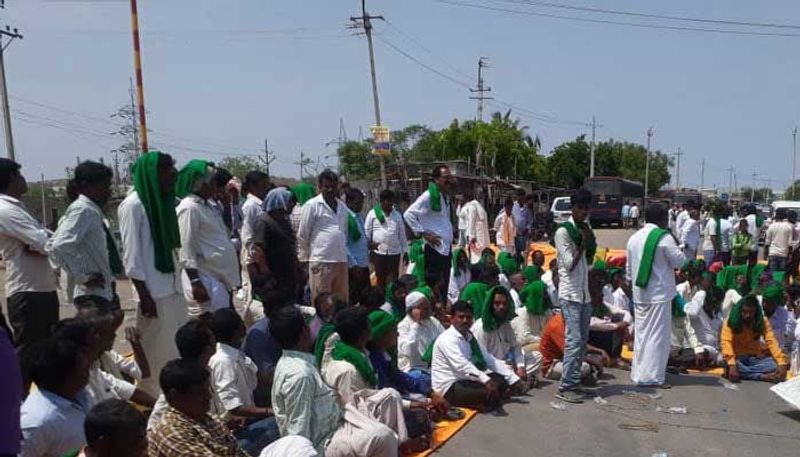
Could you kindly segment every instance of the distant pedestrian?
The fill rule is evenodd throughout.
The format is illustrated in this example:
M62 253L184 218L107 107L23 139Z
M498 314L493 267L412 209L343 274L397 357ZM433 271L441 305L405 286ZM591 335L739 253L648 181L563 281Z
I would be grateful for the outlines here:
M630 208L630 224L632 228L637 229L639 228L640 208L635 201Z
M625 228L629 227L630 223L630 214L631 206L629 201L625 201L624 205L622 206L621 213L622 223L624 228Z
M376 277L376 285L383 288L398 278L401 256L407 252L408 248L405 226L402 215L395 207L395 193L387 189L381 192L379 198L379 204L369 211L365 220L365 231L371 252L371 258Z
M347 219L347 245L348 257L349 291L350 295L349 300L351 304L362 304L363 297L370 284L369 256L368 239L365 232L364 220L361 214L364 203L364 195L361 190L354 187L348 187L345 191L346 203L348 212Z

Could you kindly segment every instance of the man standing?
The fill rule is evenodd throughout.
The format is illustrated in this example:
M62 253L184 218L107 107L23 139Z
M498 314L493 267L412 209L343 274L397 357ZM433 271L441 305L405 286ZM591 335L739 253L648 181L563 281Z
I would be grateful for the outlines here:
M4 259L6 267L6 276L5 289L10 324L14 331L14 343L21 351L28 345L47 338L53 325L59 321L59 302L57 292L57 281L45 254L45 246L48 240L48 235L44 228L26 209L20 199L27 191L27 184L20 172L21 165L11 160L0 157L0 255Z
M349 300L348 265L348 254L346 245L348 221L348 211L344 203L339 200L339 178L332 170L325 170L318 176L318 184L321 193L307 201L302 207L302 214L297 233L298 255L300 262L307 262L309 273L309 285L311 289L311 297L312 303L317 295L323 292L333 293L343 300Z
M457 206L455 211L458 222L458 244L461 249L465 248L468 241L466 235L467 223L466 212L465 210L467 202L465 195L459 193L456 197Z
M678 237L682 230L683 224L690 219L692 210L696 211L697 215L696 220L699 220L699 209L700 203L695 203L692 199L682 205L682 209L677 214L674 226L674 232Z
M532 218L529 210L525 203L526 201L526 193L522 188L515 191L516 198L512 208L512 212L515 220L516 234L514 243L518 257L524 259L527 248L527 241L529 234L529 226Z
M176 188L176 195L183 198L177 208L177 215L181 240L179 254L180 262L184 269L183 287L186 298L192 302L189 306L189 315L195 317L219 309L232 306L230 291L240 286L241 279L236 251L222 218L210 201L219 192L214 179L216 171L210 163L200 160L192 160L179 172Z
M630 214L631 224L634 229L638 229L639 225L640 211L640 209L635 201L630 210Z
M350 304L362 303L364 294L370 283L369 258L368 239L365 234L364 221L360 213L363 209L364 196L360 189L353 187L348 187L345 191L347 210L347 243Z
M747 221L747 225L751 240L749 257L748 262L751 265L755 265L758 259L759 239L760 232L763 225L763 217L757 214L757 210L754 204L746 204L742 210L743 216L744 214Z
M581 402L582 393L579 388L581 380L581 364L586 352L592 309L588 284L589 260L594 258L596 247L596 241L592 230L585 221L591 201L591 192L582 188L572 192L570 197L572 217L557 228L554 235L554 240L557 252L557 265L559 282L558 297L566 325L566 341L562 376L557 397L565 401L575 403Z
M696 206L692 206L689 210L689 217L683 221L677 236L684 253L687 259L692 260L696 258L700 240L700 231L699 212Z
M629 201L625 201L624 205L622 207L621 211L621 215L623 226L623 228L627 228L629 226L630 212L631 207Z
M264 212L264 205L263 201L266 196L270 184L268 176L264 173L256 170L248 173L245 177L245 188L247 196L241 208L243 217L241 232L240 231L242 246L241 261L244 266L244 270L242 276L242 285L245 297L248 307L253 300L252 292L252 285L246 266L253 262L252 255L252 250L255 243L255 236L256 224L259 218Z
M464 210L466 214L467 224L466 232L468 243L468 252L470 263L476 263L480 258L484 249L488 248L491 243L489 232L490 225L487 214L481 202L483 198L483 190L479 187L475 193L475 198L466 205Z
M152 372L159 373L166 362L177 357L177 350L174 344L175 331L188 319L186 301L181 293L180 278L180 269L176 267L175 252L180 246L180 236L175 208L175 194L174 189L176 173L172 156L155 151L151 151L141 156L133 165L133 176L134 190L123 200L118 209L118 215L123 251L122 259L126 275L131 279L138 298L137 328ZM140 383L142 389L155 396L159 395L158 376L151 376Z
M627 245L627 279L633 282L634 319L635 327L634 354L631 379L639 385L667 388L672 387L665 383L665 372L671 348L671 303L676 294L676 287L674 270L682 266L686 259L673 238L666 229L668 221L667 209L663 204L654 203L647 206L646 225L630 238Z
M74 302L79 307L87 301L103 301L103 307L120 307L115 288L115 277L123 272L122 263L112 236L105 223L103 209L111 196L111 180L114 174L110 168L100 163L88 161L80 164L76 167L73 178L68 185L68 192L73 200L59 223L58 228L48 243L46 248L52 262L67 271L77 282L74 293Z
M772 272L786 270L787 259L789 255L794 235L794 226L786 220L786 212L785 208L778 208L775 213L774 221L767 230L765 244L765 256L768 261L768 270Z
M405 226L402 216L394 207L395 195L391 190L386 189L379 194L380 202L366 215L365 226L366 237L370 245L372 262L377 280L377 286L383 288L388 284L397 280L399 274L400 256L408 251L408 243L406 235Z
M453 229L450 217L450 205L447 198L447 194L451 177L450 169L444 165L434 167L432 174L432 179L427 188L406 211L404 216L406 222L417 237L422 237L425 241L424 254L428 285L439 288L439 297L446 297L449 281L451 263L450 254L453 238Z

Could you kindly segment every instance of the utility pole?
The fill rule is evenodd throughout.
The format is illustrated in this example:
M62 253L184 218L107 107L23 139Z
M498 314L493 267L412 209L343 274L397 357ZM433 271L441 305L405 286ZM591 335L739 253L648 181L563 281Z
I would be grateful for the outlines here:
M351 17L350 20L354 23L354 27L363 28L367 38L368 45L373 97L376 125L381 126L381 118L376 75L375 62L372 35L372 28L371 19L385 20L382 16L371 16L367 13L365 4L366 0L362 0L362 15L359 17ZM381 183L382 188L386 188L387 184L385 165L385 158L381 155L379 158L380 165Z
M733 179L734 169L733 165L726 170L729 172L729 194L731 198L733 195Z
M130 119L132 131L132 135L133 151L129 151L128 164L128 170L127 175L128 177L132 176L132 164L135 162L139 155L139 133L138 131L139 127L136 118L136 106L135 97L136 93L134 89L133 79L129 77L129 83L130 85L129 92L131 104L131 117Z
M643 206L646 208L649 194L649 173L650 157L651 143L651 139L653 135L653 127L651 126L646 130L647 140L646 162L645 179L645 187L644 191L645 198Z
M756 184L756 180L757 172L754 170L752 174L753 182L751 190L751 196L750 201L751 203L754 202L754 195Z
M9 101L5 71L4 56L5 49L9 46L14 39L22 39L23 37L16 28L12 29L8 26L4 30L0 29L0 96L2 100L4 119L4 129L6 144L6 151L8 159L15 160L15 155L11 122L11 115L9 105ZM8 43L3 43L3 37L9 37Z
M681 156L685 154L685 153L681 151L680 146L675 154L674 152L673 154L676 158L676 183L675 187L676 189L680 189L681 188L680 177L680 166Z
M705 159L702 159L701 162L701 187L700 185L701 190L704 189L704 179L705 163Z
M42 171L41 176L41 191L42 197L41 195L42 215L42 225L47 227L46 212L46 208L45 185L44 174Z
M271 176L270 171L270 165L275 159L274 154L270 154L268 147L268 140L269 139L265 138L264 143L265 148L264 149L264 157L259 157L259 160L264 164L266 173L268 178ZM302 178L302 170L301 172L301 180ZM302 156L301 160L302 163ZM302 151L301 154L302 155Z
M792 192L792 198L795 198L795 193L796 171L796 166L797 134L798 130L796 126L792 131L793 141L793 155L792 178L792 182L790 188Z
M139 135L142 152L148 152L149 148L147 134L145 105L143 87L143 77L141 61L141 54L137 0L130 0L133 48L134 52L134 69L136 78L138 107L139 113Z
M491 87L484 86L483 71L482 73L483 68L488 68L488 58L484 57L480 57L478 61L478 70L477 89L469 88L469 91L478 95L470 96L469 98L478 101L477 114L477 120L481 122L483 121L483 104L484 100L490 100L494 98L484 95L492 91Z
M590 150L590 177L594 177L595 175L595 142L596 129L597 125L596 121L595 116L593 116L591 125L592 129L592 134Z

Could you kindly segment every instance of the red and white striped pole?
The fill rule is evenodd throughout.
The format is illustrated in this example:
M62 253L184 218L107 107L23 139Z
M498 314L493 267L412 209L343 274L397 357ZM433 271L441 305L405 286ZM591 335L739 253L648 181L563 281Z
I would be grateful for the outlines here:
M136 86L139 120L139 141L142 153L146 153L149 150L147 137L146 118L143 85L143 79L141 63L141 55L139 31L137 0L130 0L133 44L134 50L134 64L136 79Z

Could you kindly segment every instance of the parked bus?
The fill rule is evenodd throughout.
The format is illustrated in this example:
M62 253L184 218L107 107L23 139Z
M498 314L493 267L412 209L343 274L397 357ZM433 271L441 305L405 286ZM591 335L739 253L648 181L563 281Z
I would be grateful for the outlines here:
M620 177L591 177L586 179L584 187L592 193L592 202L589 213L589 217L591 225L612 224L622 225L622 207L627 202L636 202L641 209L644 195L644 187L640 182L624 179Z
M677 189L673 190L669 190L665 192L665 197L673 204L678 204L683 205L691 201L696 204L702 204L703 200L703 196L699 191L691 189Z

